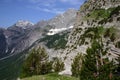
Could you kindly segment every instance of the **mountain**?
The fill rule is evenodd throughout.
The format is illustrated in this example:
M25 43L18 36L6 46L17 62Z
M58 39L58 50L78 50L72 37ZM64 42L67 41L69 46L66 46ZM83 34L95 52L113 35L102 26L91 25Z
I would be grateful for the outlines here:
M73 28L69 26L73 26L76 13L76 10L72 9L69 9L69 10L62 14L56 16L55 18L45 21L44 20L39 22L35 24L32 23L28 21L22 20L21 20L17 22L13 25L12 26L7 28L7 29L3 31L3 33L6 38L5 38L7 43L6 43L8 47L7 53L8 55L11 54L21 52L29 47L37 40L47 35L48 34L53 34L53 35L62 31L68 30L66 29L69 28Z
M104 45L110 49L109 52L110 54L105 56L108 56L110 60L112 60L116 61L116 59L120 54L120 48L118 45L120 41L120 1L118 0L86 0L86 2L82 5L78 11L71 9L67 10L65 13L58 15L53 18L49 20L43 20L35 24L30 23L32 22L24 21L18 21L17 23L10 27L6 29L0 29L0 44L4 44L4 46L0 47L1 51L0 66L0 77L2 80L6 79L7 80L12 80L18 76L21 65L24 60L26 55L29 50L38 46L44 46L50 57L51 58L56 56L61 58L64 62L65 66L65 70L59 73L61 75L65 74L66 75L71 75L71 65L72 61L74 58L78 53L85 54L87 49L91 45L91 41L90 39L92 34L91 30L94 31L94 28L98 27L96 28L102 27L106 30L106 34L103 37L103 41ZM109 42L109 45L104 44ZM86 34L90 32L90 35Z
M4 53L6 53L7 48L7 44L5 36L3 33L4 29L0 29L0 42L2 46L0 46L0 53L1 53L0 57L4 55Z
M61 55L61 59L62 57L65 63L65 67L66 69L62 72L59 74L67 74L71 75L71 64L74 57L79 53L87 54L86 53L86 51L88 47L90 47L91 42L89 38L91 35L85 37L87 30L92 29L92 27L97 27L101 26L105 28L111 28L113 30L112 28L115 28L116 30L116 36L115 41L112 42L110 39L106 38L104 38L104 42L110 41L110 46L109 44L110 52L110 57L108 58L115 60L118 56L119 58L120 52L120 48L115 47L116 42L119 41L120 41L120 10L120 1L118 0L87 0L80 8L80 10L78 10L76 20L74 27L71 32L68 38L67 46L65 50L62 52L65 53ZM109 33L111 33L111 34L115 31L113 31Z
M73 9L70 9L65 12L65 13L55 16L56 17L49 20L43 20L35 24L32 23L28 21L22 20L19 21L14 24L6 29L0 29L0 44L4 46L0 46L0 79L2 80L6 79L7 80L12 80L18 76L19 72L22 62L24 59L27 52L28 51L34 47L36 47L40 45L44 46L49 53L49 54L51 57L55 57L56 56L58 52L62 52L65 47L65 46L67 42L67 38L74 25L75 21L76 15L77 10ZM63 44L60 44L61 43Z
M25 29L29 28L29 27L34 25L34 24L28 21L24 20L20 20L14 24L14 25L8 28L11 29L9 28L14 29L16 27L22 28Z
M72 9L68 9L64 14L59 15L52 19L48 21L48 24L54 26L58 28L67 28L71 26L73 26L74 22L75 22L76 14L76 10Z

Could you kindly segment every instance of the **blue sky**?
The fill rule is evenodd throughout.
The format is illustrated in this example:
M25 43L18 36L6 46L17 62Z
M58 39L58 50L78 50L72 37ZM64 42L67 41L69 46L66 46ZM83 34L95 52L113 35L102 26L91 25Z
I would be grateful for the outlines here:
M72 8L79 9L80 5L84 3L85 0L0 0L0 27L8 27L10 26L19 20L26 20L30 21L34 23L36 23L41 20L46 20L51 18L58 14L60 14L66 11L67 9Z

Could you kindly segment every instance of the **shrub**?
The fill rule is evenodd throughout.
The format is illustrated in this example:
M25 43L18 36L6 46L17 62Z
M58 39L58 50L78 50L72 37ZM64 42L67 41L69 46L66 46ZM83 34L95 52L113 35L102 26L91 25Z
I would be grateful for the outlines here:
M120 41L118 41L115 46L118 48L120 48Z
M113 43L116 38L116 32L117 30L113 27L109 28L107 28L104 33L104 37L106 38L106 37L110 38L110 39Z
M56 57L52 60L54 60L53 63L53 68L54 72L59 72L63 70L64 70L64 62L61 62L63 61L59 58Z
M115 33L112 33L111 37L110 35L110 39L113 43L116 38Z

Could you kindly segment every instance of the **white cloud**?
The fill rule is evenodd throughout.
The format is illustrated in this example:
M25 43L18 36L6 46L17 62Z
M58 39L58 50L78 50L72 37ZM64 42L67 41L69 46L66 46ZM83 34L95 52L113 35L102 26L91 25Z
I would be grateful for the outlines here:
M64 12L66 8L63 8L65 7L61 5L61 4L65 5L69 5L71 9L72 6L74 8L81 5L84 1L85 0L25 0L32 4L29 6L34 9L36 9L42 11L56 14L60 14ZM60 6L59 4L60 3Z
M57 8L56 2L58 1L56 0L27 0L31 3L36 5L32 5L28 7L31 8L42 11L56 14L60 14L65 12L65 10L61 8Z
M57 14L61 14L65 12L65 10L58 8L54 8L48 9L50 8L44 8L36 7L36 9L46 12Z
M39 4L51 4L55 3L56 0L28 0L29 2Z
M81 3L85 1L83 0L59 0L63 3L67 3L73 5L78 5L83 4Z
M39 6L46 7L52 7L50 8L55 7L56 3L55 5L56 0L28 0L29 3L31 3L31 5L39 7Z

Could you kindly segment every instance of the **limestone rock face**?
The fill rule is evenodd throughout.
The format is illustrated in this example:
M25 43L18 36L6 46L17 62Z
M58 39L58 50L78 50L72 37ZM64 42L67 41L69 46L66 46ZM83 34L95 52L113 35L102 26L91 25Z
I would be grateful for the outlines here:
M119 20L120 16L120 1L118 0L88 0L79 8L81 9L77 12L76 21L74 27L70 34L68 38L67 47L64 51L62 55L61 56L63 59L65 63L65 67L66 69L62 72L59 73L62 74L66 74L65 70L66 72L70 71L71 67L71 64L74 57L79 53L81 53L86 54L86 50L90 45L90 43L89 39L84 40L88 42L89 42L86 46L86 44L82 44L82 45L78 43L81 41L81 36L85 31L88 27L92 27L103 26L105 28L114 27L118 29L118 33L116 34L120 35L120 18ZM110 59L114 59L117 58L118 54L120 55L120 49L116 48L115 47L114 43L110 42L112 43L108 46L111 48L110 52L112 55L111 54ZM118 41L120 40L120 37L119 37L115 40ZM103 14L105 14L105 16L100 16ZM71 75L71 72L67 73ZM105 12L106 12L108 11L108 12L106 15ZM104 43L106 40L105 38ZM65 60L64 58L65 56ZM106 17L107 16L109 17Z

